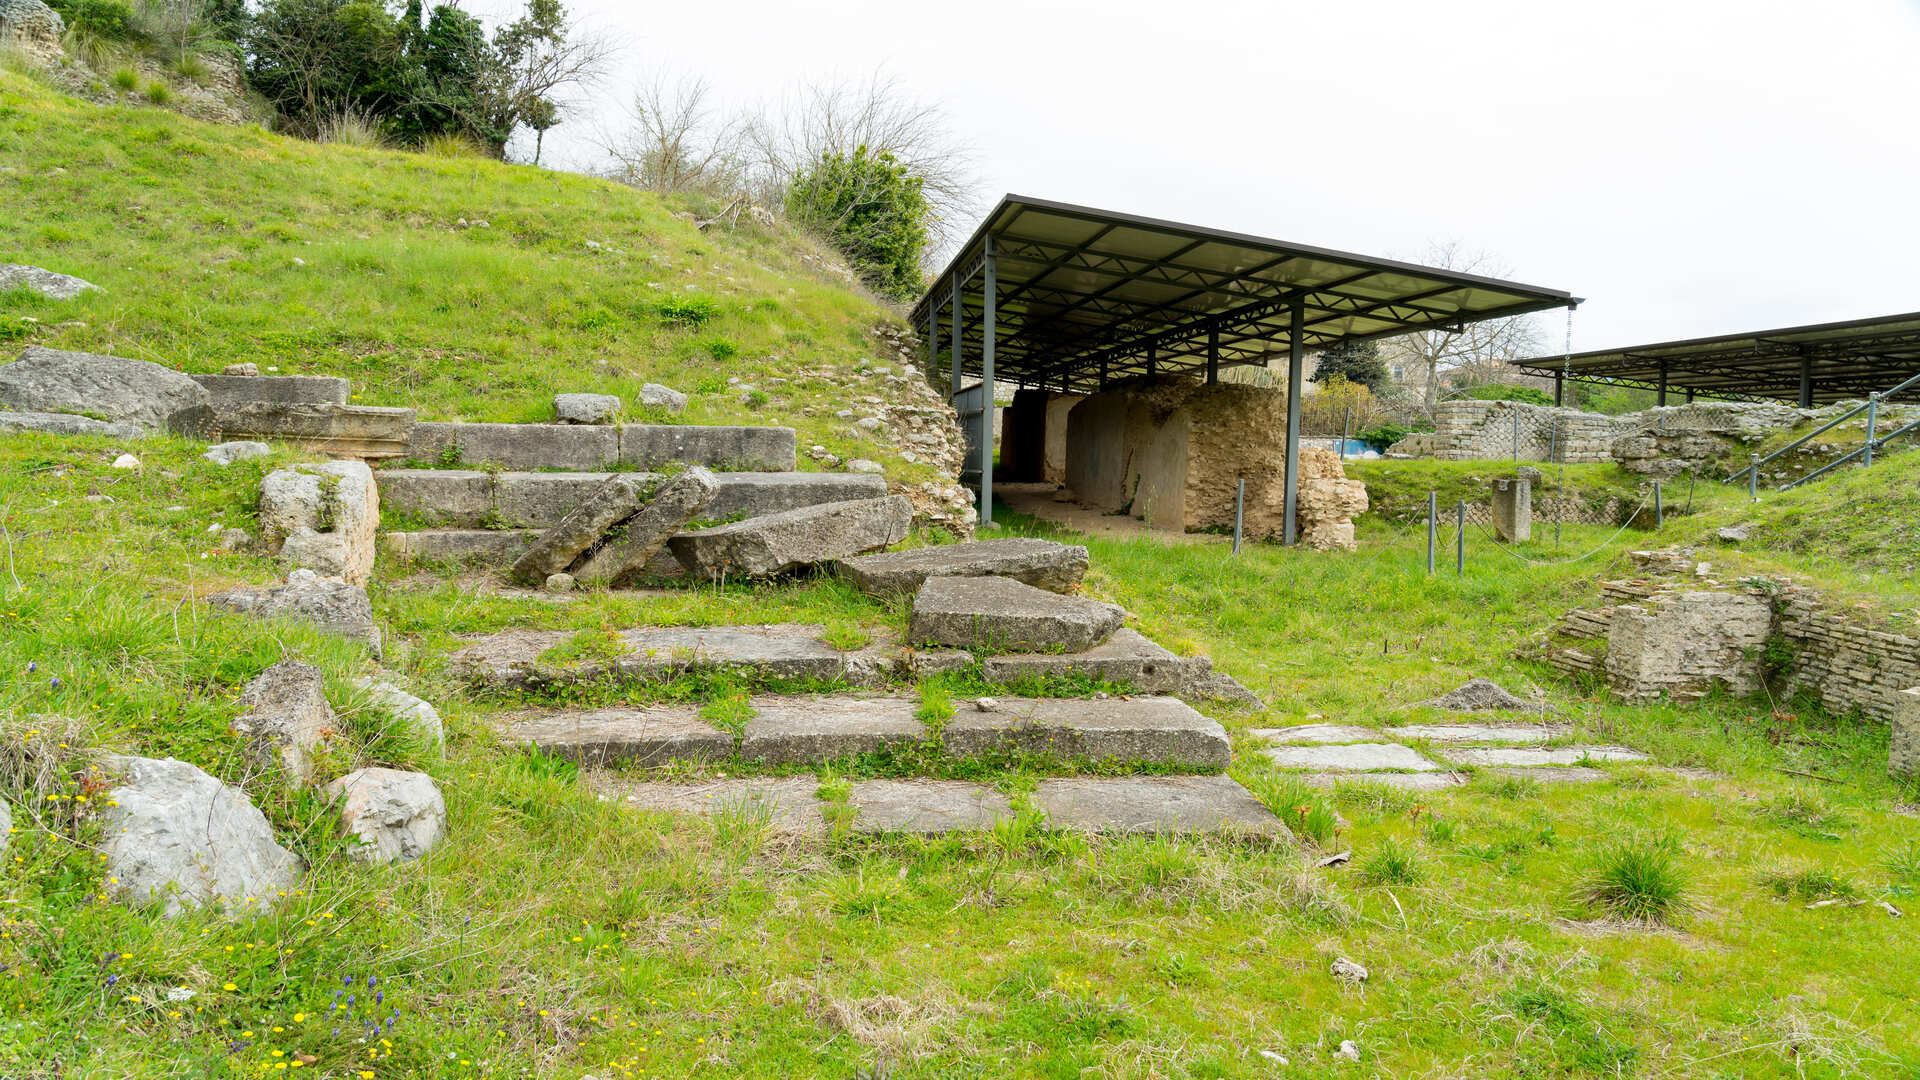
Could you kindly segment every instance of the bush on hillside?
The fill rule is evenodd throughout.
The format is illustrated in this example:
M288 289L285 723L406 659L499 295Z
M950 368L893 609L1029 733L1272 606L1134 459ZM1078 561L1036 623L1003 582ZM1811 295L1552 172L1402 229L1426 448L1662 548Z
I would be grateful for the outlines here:
M134 37L132 8L123 0L52 0L49 6L63 17L69 31L86 38L110 41L130 41Z
M825 153L813 168L796 177L787 194L787 211L792 217L823 232L847 258L857 273L880 293L899 300L910 299L921 290L920 261L928 240L928 208L920 180L889 152L871 153L864 144L850 154Z
M1551 395L1535 387L1530 386L1496 383L1487 383L1466 388L1463 392L1464 397L1477 400L1494 401L1508 401L1535 405L1552 406L1554 402Z

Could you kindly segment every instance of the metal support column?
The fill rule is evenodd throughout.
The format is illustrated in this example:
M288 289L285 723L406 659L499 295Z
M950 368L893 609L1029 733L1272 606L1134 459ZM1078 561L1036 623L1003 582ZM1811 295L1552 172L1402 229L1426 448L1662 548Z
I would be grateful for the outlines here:
M1863 453L1863 467L1870 469L1872 465L1877 431L1877 416L1880 397L1880 392L1871 392L1868 397L1866 426Z
M1667 362L1663 361L1659 363L1658 384L1658 393L1657 404L1663 407L1667 405L1668 387L1668 367Z
M950 307L951 323L951 395L957 397L962 387L962 305L960 280L957 273L951 277Z
M1218 383L1219 367L1219 327L1217 322L1209 322L1205 382L1210 385Z
M997 329L997 273L992 234L984 236L982 330L982 407L979 438L980 472L979 521L982 527L992 526L993 425L995 404L994 371Z
M1811 355L1803 355L1800 360L1799 375L1798 404L1800 408L1807 409L1812 407L1812 386L1813 364Z
M1285 450L1283 543L1290 546L1297 542L1297 506L1300 423L1304 352L1305 299L1297 296L1292 302L1290 316L1286 446Z

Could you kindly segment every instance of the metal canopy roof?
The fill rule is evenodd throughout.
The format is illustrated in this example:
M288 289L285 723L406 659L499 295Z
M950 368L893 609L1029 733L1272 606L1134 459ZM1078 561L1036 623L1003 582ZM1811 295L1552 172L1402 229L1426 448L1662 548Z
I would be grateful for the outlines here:
M1584 352L1567 357L1539 357L1513 363L1528 373L1660 390L1671 387L1728 398L1751 400L1784 400L1807 405L1859 398L1891 387L1920 370L1920 313L1904 314ZM1920 396L1919 390L1900 395L1908 398Z
M950 347L957 280L963 371L981 372L984 267L990 250L996 268L996 376L1025 384L1091 389L1108 377L1205 369L1211 351L1219 365L1262 365L1289 352L1292 305L1301 302L1303 347L1385 337L1578 304L1566 292L1208 228L1007 194L962 249L910 315L925 336L929 318L940 317L939 343Z

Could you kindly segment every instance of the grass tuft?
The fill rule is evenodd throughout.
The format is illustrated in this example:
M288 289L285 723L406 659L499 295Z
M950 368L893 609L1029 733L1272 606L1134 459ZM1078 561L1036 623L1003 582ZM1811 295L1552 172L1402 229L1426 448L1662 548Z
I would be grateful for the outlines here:
M1688 906L1688 884L1671 843L1663 840L1628 840L1607 847L1598 854L1577 889L1577 897L1587 905L1619 917L1650 923L1666 923L1681 914Z

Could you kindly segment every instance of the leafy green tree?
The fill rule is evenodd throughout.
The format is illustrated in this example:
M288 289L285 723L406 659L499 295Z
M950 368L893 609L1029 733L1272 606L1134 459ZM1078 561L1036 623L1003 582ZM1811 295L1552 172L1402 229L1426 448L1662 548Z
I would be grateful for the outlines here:
M1376 343L1371 341L1355 342L1341 341L1321 350L1312 381L1322 383L1337 379L1364 386L1374 393L1380 393L1390 382L1389 371Z
M823 232L847 258L855 270L878 292L896 299L910 299L922 289L920 262L928 241L928 204L922 189L923 182L889 152L872 153L863 144L850 153L826 152L813 167L795 177L787 192L786 207L790 216Z

